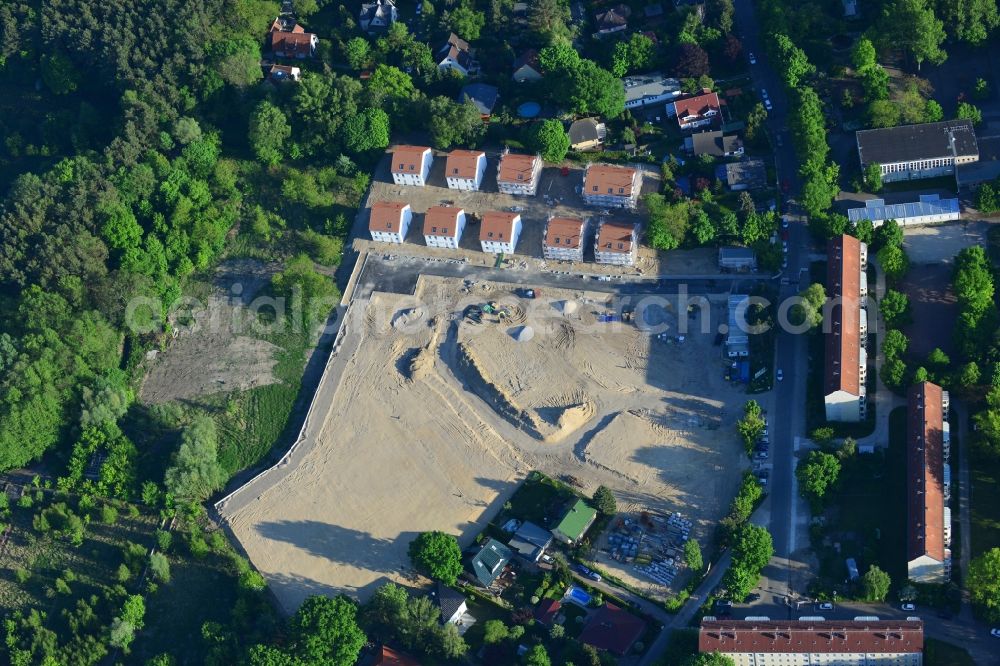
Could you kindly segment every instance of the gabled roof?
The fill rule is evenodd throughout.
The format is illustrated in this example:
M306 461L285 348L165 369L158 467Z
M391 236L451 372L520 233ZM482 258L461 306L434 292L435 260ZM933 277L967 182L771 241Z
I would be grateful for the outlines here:
M943 392L940 386L929 382L923 382L910 387L908 394L907 427L907 507L907 544L908 562L925 555L939 562L945 561L944 508L943 408L942 404Z
M512 241L515 220L521 217L518 213L508 212L490 211L483 214L480 235L480 241L508 242Z
M740 653L770 653L789 654L808 653L831 654L849 653L874 654L914 654L923 652L923 621L881 621L791 621L721 620L703 620L699 633L699 653L719 652L723 654Z
M509 547L527 559L536 560L542 550L548 547L553 539L551 532L526 520L510 540Z
M828 271L827 294L832 299L840 299L831 310L831 331L826 334L825 381L824 396L841 390L860 397L861 387L859 365L861 356L860 343L860 281L861 243L854 237L845 234L828 241L827 264Z
M485 152L476 150L467 150L457 149L450 152L447 157L446 163L445 174L447 178L470 179L475 179L478 173L478 167L480 158L485 158Z
M312 43L315 38L314 34L305 32L301 25L294 23L289 31L280 17L273 22L269 32L272 51L280 51L289 56L301 54L309 55L312 51Z
M429 236L446 237L450 238L454 237L457 227L459 214L463 212L462 207L440 206L435 206L427 209L424 218L423 232L425 236Z
M471 99L479 111L481 115L487 115L491 114L499 96L499 89L492 85L481 83L474 83L465 86L460 90L459 101L463 103L468 99Z
M554 599L543 599L539 605L535 608L534 615L535 619L540 623L546 626L551 626L555 619L561 607L561 601Z
M467 601L465 596L460 592L439 582L436 587L436 600L441 612L442 622L446 622L452 618L462 607Z
M541 68L539 64L538 51L532 48L528 48L514 61L513 68L515 72L521 68L527 66L541 74Z
M609 194L617 196L631 196L636 171L634 168L601 164L591 164L587 167L584 184L584 194L598 195ZM619 193L620 189L625 191Z
M527 155L511 153L506 153L501 156L498 174L498 181L502 182L521 183L526 183L531 181L536 162L536 160L540 160L540 156L536 155Z
M431 148L424 146L399 145L393 148L391 168L391 173L417 174L421 173L424 156Z
M443 62L446 58L450 58L456 62L462 67L467 70L471 67L472 61L469 43L450 32L448 39L437 51L437 58L438 62Z
M606 603L599 610L591 614L580 636L581 642L620 655L626 655L632 646L645 632L646 624L642 619L610 603Z
M597 26L599 30L606 30L626 26L631 15L631 10L627 5L619 4L619 5L598 11L595 18Z
M502 574L504 568L513 555L509 548L497 540L490 538L483 546L481 550L472 559L472 569L477 579L483 586L488 587Z
M580 538L588 527L596 517L596 510L585 503L582 499L578 499L570 508L562 519L554 529L574 541Z
M573 249L579 249L583 243L584 220L578 218L558 217L552 217L548 220L543 241L544 246Z
M374 0L371 2L362 3L361 18L371 21L377 18L386 20L390 20L392 16L392 12L395 7L393 0Z
M719 112L721 107L719 98L717 93L709 92L674 102L676 114L679 120L690 117L698 117L705 116L709 111L713 110Z
M882 164L941 158L978 156L979 152L977 140L971 120L952 120L939 122L859 131L856 134L861 164L866 165L875 163Z
M383 645L380 652L376 657L374 664L376 666L420 666L420 662L408 654L393 649Z
M374 203L371 208L369 227L369 231L376 231L394 233L399 233L401 229L403 211L409 206L409 204L400 202L387 202L383 201Z
M597 246L600 252L610 252L628 254L633 250L633 235L635 231L635 225L623 222L603 221L600 226L597 239Z

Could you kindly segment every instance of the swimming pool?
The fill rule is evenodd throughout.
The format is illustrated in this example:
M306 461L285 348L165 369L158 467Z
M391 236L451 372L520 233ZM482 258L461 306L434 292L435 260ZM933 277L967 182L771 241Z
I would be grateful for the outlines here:
M565 593L565 599L568 601L586 608L590 603L592 598L591 595L581 588L574 586L570 586Z

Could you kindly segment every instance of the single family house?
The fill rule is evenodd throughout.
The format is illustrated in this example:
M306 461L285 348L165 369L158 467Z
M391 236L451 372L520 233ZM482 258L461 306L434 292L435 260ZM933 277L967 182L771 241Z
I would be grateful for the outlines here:
M674 111L680 130L689 130L710 125L721 119L721 104L717 93L706 91L699 95L678 100L673 103Z
M606 137L606 126L595 118L585 118L574 121L570 126L568 134L570 139L570 145L573 150L582 151L595 149L600 147Z
M466 150L456 149L449 153L446 162L445 172L447 184L450 189L469 191L479 191L486 168L487 161L485 152L476 150Z
M480 232L480 241L483 252L495 254L506 253L513 253L515 249L522 230L521 214L510 212L489 211L483 215Z
M304 28L295 22L290 29L286 29L286 25L282 22L280 18L276 18L271 27L269 34L271 51L275 57L302 59L314 57L319 38L314 34L305 32Z
M376 0L372 2L366 2L362 3L359 19L359 25L361 30L369 34L384 32L394 23L398 20L398 12L393 0Z
M427 180L433 160L433 154L431 148L423 146L400 145L395 147L392 154L391 172L395 185L410 185L423 187L427 184Z
M521 195L536 195L537 189L543 164L540 154L528 155L504 152L501 156L498 166L497 182L499 191L506 194Z
M472 558L471 567L477 581L485 588L489 589L501 575L514 555L507 546L490 537L484 544L479 552Z
M412 220L412 211L409 204L398 202L383 202L375 202L371 207L370 214L369 229L372 239L376 241L403 244Z
M597 511L588 505L581 499L577 499L569 508L558 524L551 530L554 537L561 542L571 545L576 544L584 535L596 519Z
M543 77L538 58L538 51L534 49L526 49L515 61L513 67L514 71L512 77L515 82L520 83L528 81L537 81L542 79Z
M423 229L425 244L430 247L458 248L466 225L466 214L463 208L447 206L432 206L425 212Z
M442 70L452 70L466 76L477 71L478 67L472 56L471 49L468 43L451 32L444 45L439 47L435 53L438 68Z

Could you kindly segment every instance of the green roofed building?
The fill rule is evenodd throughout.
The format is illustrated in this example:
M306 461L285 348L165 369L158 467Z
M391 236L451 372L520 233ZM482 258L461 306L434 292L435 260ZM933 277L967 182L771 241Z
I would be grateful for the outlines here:
M572 545L576 543L586 532L596 519L597 511L582 500L578 499L571 507L556 527L552 529L553 536L560 541Z
M495 581L503 572L505 567L513 556L512 551L504 544L490 537L480 551L472 559L471 563L472 569L478 581L486 588L490 588Z

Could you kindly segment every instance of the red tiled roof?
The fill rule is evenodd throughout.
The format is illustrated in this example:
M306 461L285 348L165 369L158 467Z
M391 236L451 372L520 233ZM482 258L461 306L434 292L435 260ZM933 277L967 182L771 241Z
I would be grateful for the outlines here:
M550 626L554 621L561 607L561 601L554 599L544 599L536 608L534 612L534 616L537 621L543 625Z
M640 639L646 628L646 623L641 619L614 605L606 603L603 607L591 614L580 636L581 642L620 655L625 655L636 640Z
M699 634L699 652L742 653L867 653L884 654L901 653L910 654L923 652L923 622L919 621L767 621L739 620L708 620L702 622Z
M536 159L541 159L536 155L528 155L507 153L501 156L498 174L498 181L518 183L525 182L530 182L531 180Z
M513 229L515 220L519 217L518 213L492 211L484 213L481 226L480 235L480 241L509 242L512 238Z
M632 168L600 164L590 164L587 169L584 184L584 193L594 195L610 194L616 196L623 196L628 197L632 195L632 189L636 170Z
M420 662L406 653L400 652L383 645L381 652L376 658L375 666L420 666Z
M907 430L908 524L907 538L908 560L912 561L925 555L939 562L945 561L944 516L944 482L942 388L930 382L924 382L910 387L908 394Z
M576 249L581 248L584 221L578 218L552 217L548 222L543 242L545 246Z
M598 232L597 245L601 252L611 252L627 254L632 251L633 241L632 237L635 227L630 223L605 221L601 224Z
M440 206L429 207L424 216L424 236L430 236L453 237L457 227L457 221L458 215L464 210L460 207Z
M480 157L485 157L484 151L466 150L457 149L450 152L447 158L445 173L446 177L465 179L475 179Z
M377 231L395 233L399 233L401 229L402 216L402 212L409 204L398 202L383 202L375 202L371 207L369 227L369 231Z
M859 240L846 234L828 241L828 270L827 293L831 299L840 299L831 310L831 330L826 336L825 371L825 396L840 390L860 397L861 386L859 368L860 358L860 280L861 248Z
M408 174L421 172L423 156L426 151L430 150L430 147L420 146L401 145L394 148L391 166L391 172Z
M310 56L312 49L312 41L315 36L311 33L306 33L301 25L296 23L290 31L283 30L280 19L275 19L270 30L271 50L285 53L285 57L292 57L301 53Z
M678 120L691 116L704 116L709 110L713 109L718 112L720 109L720 101L718 95L712 92L676 101L674 104Z

